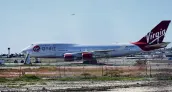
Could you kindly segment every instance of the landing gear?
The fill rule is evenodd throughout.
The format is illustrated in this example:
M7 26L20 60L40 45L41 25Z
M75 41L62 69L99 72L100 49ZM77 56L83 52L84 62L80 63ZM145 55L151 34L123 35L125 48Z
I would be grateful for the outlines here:
M97 64L97 59L93 59L91 60L83 60L83 64Z
M35 62L33 63L41 63L41 61L37 58L35 58Z

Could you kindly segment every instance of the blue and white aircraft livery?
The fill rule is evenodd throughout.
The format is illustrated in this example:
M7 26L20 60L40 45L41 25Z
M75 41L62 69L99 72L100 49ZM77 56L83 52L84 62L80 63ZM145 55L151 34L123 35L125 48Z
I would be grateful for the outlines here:
M22 49L22 53L27 54L28 54L32 57L39 58L64 58L65 61L73 61L77 59L90 60L97 58L101 58L109 56L110 57L117 57L124 56L137 53L140 52L153 50L163 48L164 48L171 42L163 42L167 29L171 21L172 20L163 20L148 33L142 38L139 41L131 43L123 44L118 43L109 45L82 45L78 44L62 43L51 43L53 44L44 43L32 44L23 50Z

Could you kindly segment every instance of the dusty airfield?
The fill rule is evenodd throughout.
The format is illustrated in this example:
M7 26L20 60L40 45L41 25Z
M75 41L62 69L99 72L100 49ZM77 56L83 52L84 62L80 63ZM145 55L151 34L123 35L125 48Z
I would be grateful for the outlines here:
M38 76L47 77L65 76L68 77L79 76L83 73L88 73L95 76L101 76L108 72L117 71L121 71L120 75L132 76L137 75L145 75L146 70L145 67L135 66L131 67L127 66L57 66L59 67L51 66L47 67L47 66L45 67L34 68L30 67L31 68L20 67L17 69L13 69L8 67L8 69L0 69L0 77L11 78L13 77L17 77L23 74L33 74Z
M171 76L171 61L153 61L151 62L147 65L134 65L135 60L130 60L133 62L121 60L116 59L114 63L113 60L109 60L108 64L109 63L111 63L111 66L107 65L100 66L96 65L82 65L76 66L78 65L58 66L54 65L48 66L8 66L1 66L0 69L0 77L11 78L19 78L20 76L30 74L35 75L42 78L49 78L72 77L78 77L85 73L89 74L89 76L109 76L113 78L114 76L133 77L142 77L145 79L139 80L123 80L117 81L119 80L113 81L115 80L107 81L96 81L92 80L78 81L66 81L52 80L30 81L32 82L20 81L5 82L0 83L0 90L3 91L55 91L53 92L60 91L70 91L113 91L111 92L116 91L122 92L131 91L142 92L149 91L153 92L157 91L161 92L166 91L166 90L171 91L171 80L156 80L158 74L163 75L168 74L164 77L166 78ZM131 63L133 64L128 64Z

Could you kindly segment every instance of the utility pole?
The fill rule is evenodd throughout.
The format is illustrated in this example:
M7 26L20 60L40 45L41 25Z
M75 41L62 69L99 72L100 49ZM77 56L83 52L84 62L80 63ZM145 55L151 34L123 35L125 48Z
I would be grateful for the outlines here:
M145 59L146 63L146 77L148 74L147 73L148 61L146 60Z
M104 69L103 68L103 64L102 67L102 77L104 73L103 71Z
M151 70L151 65L149 60L150 70L150 79L152 77Z

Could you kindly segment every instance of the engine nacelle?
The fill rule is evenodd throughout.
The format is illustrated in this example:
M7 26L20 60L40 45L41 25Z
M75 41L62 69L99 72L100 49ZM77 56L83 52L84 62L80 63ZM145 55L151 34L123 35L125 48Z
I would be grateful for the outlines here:
M85 60L92 60L93 58L93 54L89 52L83 52L82 55L82 59Z
M81 54L77 53L79 54L75 53L65 53L64 56L64 61L71 61L78 60L82 60L82 54L80 53Z
M65 53L64 56L64 61L74 61L75 59L75 55L71 53Z

